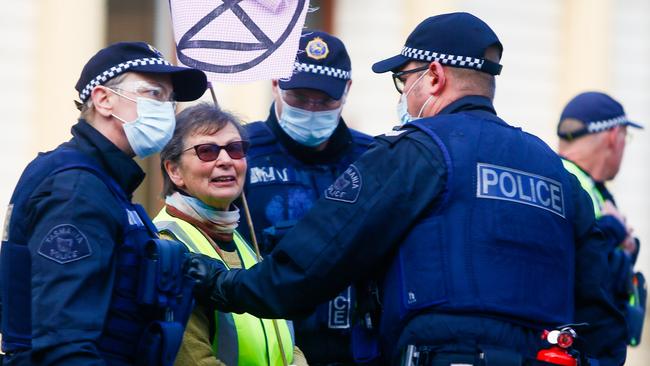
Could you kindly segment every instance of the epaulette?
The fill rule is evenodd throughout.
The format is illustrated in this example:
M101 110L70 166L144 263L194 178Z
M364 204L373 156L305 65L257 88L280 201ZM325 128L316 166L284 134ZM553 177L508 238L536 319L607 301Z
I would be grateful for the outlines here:
M391 146L395 144L403 138L416 130L414 129L397 126L392 129L392 130L382 134L375 137L376 139L388 142Z

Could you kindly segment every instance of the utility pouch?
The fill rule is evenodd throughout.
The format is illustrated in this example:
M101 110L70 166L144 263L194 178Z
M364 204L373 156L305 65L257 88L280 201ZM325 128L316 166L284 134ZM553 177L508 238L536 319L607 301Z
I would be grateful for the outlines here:
M628 303L626 305L626 321L628 325L628 329L629 335L628 344L632 346L638 346L641 341L641 337L643 329L645 315L647 295L647 288L644 276L641 272L635 272L632 278L632 289Z

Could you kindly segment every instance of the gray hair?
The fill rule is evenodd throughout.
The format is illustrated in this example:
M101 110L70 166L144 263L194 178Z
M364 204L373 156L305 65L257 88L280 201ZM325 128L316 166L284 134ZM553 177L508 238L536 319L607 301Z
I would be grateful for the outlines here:
M90 117L92 116L92 112L94 109L92 98L89 96L85 103L82 104L78 107L80 111L80 118L90 122ZM125 79L128 74L128 72L117 76L109 80L102 85L109 88L117 85L121 83Z
M163 149L160 154L162 177L163 175L163 190L162 194L163 198L174 193L176 187L168 175L165 168L165 162L169 161L173 163L178 164L184 149L186 149L185 142L188 136L200 134L211 135L215 134L229 124L233 125L237 130L243 140L247 140L247 134L237 117L230 113L222 110L212 104L203 102L189 107L180 112L176 117L176 125L172 139L168 143Z

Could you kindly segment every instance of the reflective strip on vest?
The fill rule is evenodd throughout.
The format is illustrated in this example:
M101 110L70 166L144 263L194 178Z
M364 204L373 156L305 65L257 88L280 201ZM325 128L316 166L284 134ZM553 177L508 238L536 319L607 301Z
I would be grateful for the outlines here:
M592 178L574 163L566 159L562 158L562 162L566 170L573 174L578 180L581 186L589 195L591 199L593 204L594 212L596 218L600 218L602 215L602 208L605 201L601 193L596 187L595 183Z
M261 319L249 314L224 313L215 311L215 325L216 333L213 339L213 351L217 358L228 365L258 365L281 366L283 362L272 321L267 319ZM176 238L184 243L192 252L204 254L223 262L216 251L202 233L190 223L169 215L164 208L153 221L161 233L172 233ZM255 253L236 230L233 238L244 268L249 268L257 263ZM293 363L293 350L294 344L293 335L286 320L279 319L277 323L282 339L286 357L289 363Z

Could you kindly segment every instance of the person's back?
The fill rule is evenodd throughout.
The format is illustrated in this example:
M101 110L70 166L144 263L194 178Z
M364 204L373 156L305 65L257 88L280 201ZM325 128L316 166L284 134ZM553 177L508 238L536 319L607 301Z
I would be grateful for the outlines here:
M191 283L183 279L182 270L184 248L178 242L156 241L155 229L141 206L131 203L131 195L145 176L132 156L144 157L156 152L167 142L165 131L173 132L174 114L170 97L175 91L179 100L193 100L205 91L206 79L202 71L171 66L153 47L144 43L116 43L98 52L86 65L76 86L80 99L81 119L72 128L72 139L51 152L40 154L23 172L11 200L12 212L7 218L8 230L0 251L2 274L2 339L6 365L99 365L168 364L173 361L180 339L173 333L183 326L191 306ZM173 259L161 265L160 269L176 275L170 282L161 276L144 253L145 245L150 256L156 256L163 252ZM191 85L173 79L181 74L197 84ZM156 342L162 336L169 344ZM149 133L155 127L160 134ZM177 318L165 317L165 312Z
M540 346L538 329L570 323L573 319L572 282L565 279L573 277L574 243L574 229L571 224L575 214L569 193L562 190L571 184L555 154L539 139L508 125L486 109L490 107L489 100L479 97L464 97L461 103L452 103L436 116L415 121L400 136L414 139L432 149L438 149L448 156L446 193L436 207L425 215L406 236L385 278L382 303L384 307L381 324L400 325L395 330L383 329L381 333L387 350L395 339L399 339L397 348L428 342L432 345L443 344L430 351L463 353L478 347L527 350L526 355L530 358ZM504 334L509 333L512 339L503 341ZM476 346L477 338L474 333L479 333L480 344ZM454 325L440 327L446 323Z
M341 115L351 84L351 66L349 56L341 40L324 32L314 31L304 31L301 38L294 73L288 80L273 80L274 103L266 120L245 125L251 142L251 147L247 156L248 164L248 177L245 190L249 205L256 236L263 254L268 255L286 232L307 213L315 201L322 197L325 190L337 177L367 149L371 142L370 137L347 126ZM352 362L350 343L351 322L355 305L354 288L346 289L329 302L320 306L312 316L294 319L297 343L306 355L311 364L342 362ZM251 239L247 225L242 225L241 234Z

